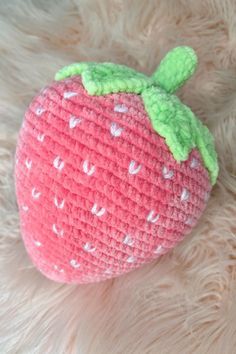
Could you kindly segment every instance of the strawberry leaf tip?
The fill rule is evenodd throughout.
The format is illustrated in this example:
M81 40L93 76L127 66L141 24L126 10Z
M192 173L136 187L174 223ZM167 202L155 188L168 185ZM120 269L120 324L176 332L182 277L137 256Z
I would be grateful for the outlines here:
M174 93L178 89L192 76L196 69L198 60L195 52L192 48L185 46L179 46L168 52L166 56L162 60L158 67L152 76L154 81L157 86L163 88L166 92L170 93Z

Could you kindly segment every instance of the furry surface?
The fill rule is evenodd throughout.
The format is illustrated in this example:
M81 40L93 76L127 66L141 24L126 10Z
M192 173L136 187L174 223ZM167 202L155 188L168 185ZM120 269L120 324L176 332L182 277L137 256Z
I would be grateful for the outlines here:
M236 346L236 223L235 219L236 169L236 8L235 0L152 0L148 1L136 0L117 1L63 0L48 1L44 0L2 1L0 7L0 353L101 354L135 353L182 354L234 354ZM155 262L120 278L99 284L80 286L59 285L46 279L34 269L25 252L20 235L17 208L14 193L13 170L13 158L17 135L25 110L35 93L53 78L55 72L64 65L80 60L111 61L132 66L141 71L151 73L167 51L175 45L191 45L198 53L200 65L197 73L179 94L182 100L189 105L208 126L214 134L220 162L220 175L205 213L197 227L187 239L170 254Z

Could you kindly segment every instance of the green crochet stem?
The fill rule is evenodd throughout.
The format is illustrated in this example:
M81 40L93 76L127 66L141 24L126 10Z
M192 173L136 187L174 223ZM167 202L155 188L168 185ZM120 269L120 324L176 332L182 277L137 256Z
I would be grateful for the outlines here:
M187 160L189 155L193 148L197 148L201 155L204 163L209 172L211 183L215 184L218 174L218 170L217 155L215 150L213 138L207 127L202 124L190 109L181 102L173 93L178 89L192 76L196 69L197 65L197 56L192 48L184 46L180 46L173 49L166 55L151 77L145 75L125 66L111 63L103 63L85 62L72 64L61 69L55 76L55 80L61 80L76 75L81 75L83 84L89 95L104 95L114 93L133 93L140 94L143 100L145 108L150 118L153 127L156 132L165 139L167 144L175 159L179 162Z

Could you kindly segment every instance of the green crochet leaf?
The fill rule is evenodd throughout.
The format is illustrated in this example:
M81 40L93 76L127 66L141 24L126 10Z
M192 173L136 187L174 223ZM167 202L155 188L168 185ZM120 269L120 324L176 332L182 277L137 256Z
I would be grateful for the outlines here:
M90 67L91 67L97 64L93 62L82 62L78 63L73 63L69 65L64 67L57 72L55 76L55 80L57 80L57 81L65 79L72 76L79 75Z
M103 95L113 93L124 92L131 93L135 93L139 94L146 88L152 84L152 80L143 74L136 71L135 70L125 66L111 63L103 63L99 64L93 63L78 63L64 68L56 74L55 79L59 80L75 75L81 75L83 84L87 91L91 95Z
M55 80L61 80L76 75L81 75L83 83L89 94L94 95L100 95L118 92L140 93L146 88L153 84L154 85L162 88L169 93L173 93L185 83L192 75L196 69L197 65L197 56L192 48L185 46L179 46L168 52L154 73L150 78L139 72L126 66L117 64L109 63L81 62L72 64L61 69L55 76Z
M168 146L174 157L178 161L184 161L188 159L189 154L193 148L197 148L201 155L205 165L209 172L212 184L215 184L218 173L218 168L217 157L214 146L213 138L207 127L202 124L195 116L191 110L186 106L175 96L169 94L160 88L156 87L150 87L141 94L144 102L145 108L148 113L155 131L165 139Z
M157 69L154 73L152 77L154 81L157 86L163 88L166 92L171 93L175 92L178 89L192 76L196 69L198 60L196 55L193 49L189 47L185 46L179 46L168 52L161 62Z

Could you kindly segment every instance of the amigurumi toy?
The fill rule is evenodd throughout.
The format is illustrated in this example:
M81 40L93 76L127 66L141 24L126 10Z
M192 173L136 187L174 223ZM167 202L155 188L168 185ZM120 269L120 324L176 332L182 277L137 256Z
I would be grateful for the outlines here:
M189 233L197 222L205 207L211 190L216 181L218 173L217 157L212 136L206 126L201 123L191 110L173 94L196 71L197 59L193 49L184 46L175 48L166 55L153 75L149 77L126 66L109 63L82 62L69 65L58 72L53 83L42 90L33 100L28 109L20 132L16 153L15 180L22 235L27 251L36 267L47 277L59 282L72 283L83 283L96 282L121 275L155 259L169 251Z

